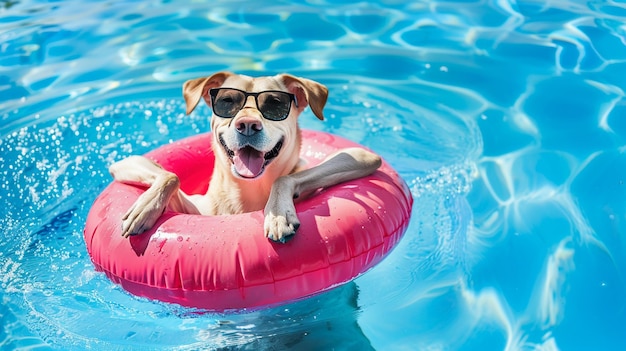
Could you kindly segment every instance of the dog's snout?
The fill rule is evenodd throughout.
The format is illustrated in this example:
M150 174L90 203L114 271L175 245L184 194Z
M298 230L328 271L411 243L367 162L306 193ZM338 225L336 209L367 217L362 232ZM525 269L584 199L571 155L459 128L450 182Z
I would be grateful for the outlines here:
M263 129L262 123L258 119L250 117L244 117L236 120L236 128L239 133L245 136L251 136L259 132Z

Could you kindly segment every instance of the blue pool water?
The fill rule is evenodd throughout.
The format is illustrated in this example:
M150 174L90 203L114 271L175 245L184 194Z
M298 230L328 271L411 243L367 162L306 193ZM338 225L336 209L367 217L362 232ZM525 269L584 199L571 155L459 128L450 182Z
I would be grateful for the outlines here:
M55 1L0 1L0 338L0 348L8 350L198 350L283 349L308 350L622 350L626 348L626 104L626 6L623 1L338 1ZM185 117L180 86L185 80L225 69L257 76L285 72L317 80L331 89L324 123L308 112L301 116L301 127L336 133L368 146L386 158L410 185L416 204L407 234L386 260L350 284L306 300L264 310L209 314L133 297L94 271L83 242L82 229L91 203L110 180L106 166L129 154L143 153L167 142L208 130L208 107Z

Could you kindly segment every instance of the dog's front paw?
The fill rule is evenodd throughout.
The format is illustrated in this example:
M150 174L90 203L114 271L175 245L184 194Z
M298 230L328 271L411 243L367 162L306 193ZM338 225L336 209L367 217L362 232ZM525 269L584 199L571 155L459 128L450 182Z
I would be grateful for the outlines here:
M293 237L300 225L300 223L296 215L295 208L282 211L278 211L266 210L265 214L264 227L265 236L269 239L278 242L284 243Z
M141 233L152 228L158 219L163 213L166 207L161 198L149 190L142 194L131 207L122 218L122 236L127 237Z

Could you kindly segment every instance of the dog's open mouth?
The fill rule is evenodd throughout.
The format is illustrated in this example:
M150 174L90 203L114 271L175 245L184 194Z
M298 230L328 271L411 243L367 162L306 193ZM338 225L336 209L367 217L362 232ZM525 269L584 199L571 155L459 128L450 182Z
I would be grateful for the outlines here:
M245 146L237 150L233 150L228 147L222 137L219 135L219 141L229 157L232 163L234 171L240 176L244 178L255 178L261 175L269 163L278 156L283 144L283 138L269 151L264 153L250 146Z

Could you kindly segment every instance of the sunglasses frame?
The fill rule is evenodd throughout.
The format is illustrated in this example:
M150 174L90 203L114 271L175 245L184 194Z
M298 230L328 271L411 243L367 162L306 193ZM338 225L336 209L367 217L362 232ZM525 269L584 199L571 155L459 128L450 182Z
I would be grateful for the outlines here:
M246 102L250 96L254 96L255 103L257 108L261 113L264 118L271 121L280 121L284 120L289 116L291 107L291 102L293 101L297 109L298 103L295 95L284 91L278 90L267 90L259 92L248 92L235 88L220 87L222 88L213 88L209 90L209 94L211 98L211 106L213 113L219 117L224 118L234 118L236 114L240 111L245 107ZM282 118L278 119L267 118L261 109L258 100L258 96L264 93L278 93L285 94L290 98L289 103L286 114ZM244 96L244 98L241 106L233 116L223 116L215 111L215 100L220 90L233 90L242 93Z

